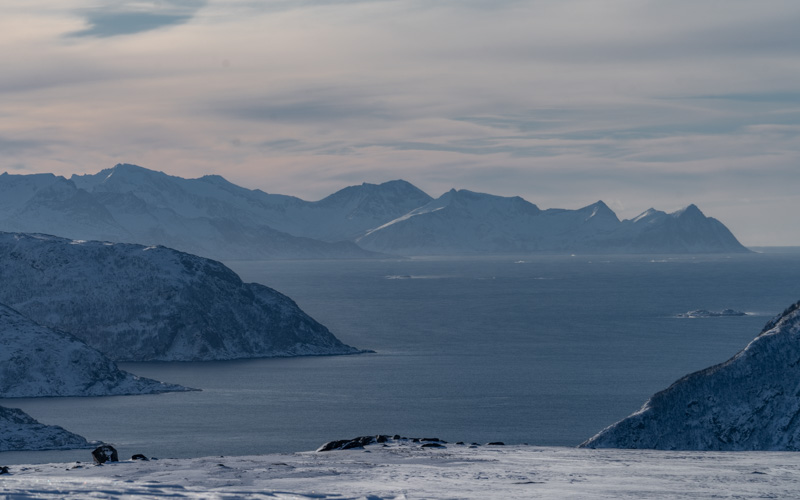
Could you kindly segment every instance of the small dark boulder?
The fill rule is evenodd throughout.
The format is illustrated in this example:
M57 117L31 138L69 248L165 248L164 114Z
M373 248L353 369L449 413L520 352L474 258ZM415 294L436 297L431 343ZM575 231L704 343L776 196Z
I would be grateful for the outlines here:
M324 444L316 450L318 452L353 449L358 448L362 448L367 445L376 443L376 437L372 436L363 436L352 439L332 441Z
M7 466L1 466L0 469L0 474L10 474L9 469Z
M423 442L435 442L446 443L446 441L444 441L438 438L420 438L420 441Z
M503 446L506 444L503 442L490 442L486 444L489 446Z
M134 454L131 458L131 460L136 460L149 461L149 460L145 455L141 454Z
M98 447L92 451L92 455L95 463L102 464L108 462L118 462L118 455L117 451L114 447L110 445L105 444Z
M385 443L391 438L387 435L379 435L377 436L376 437L376 442L379 443Z

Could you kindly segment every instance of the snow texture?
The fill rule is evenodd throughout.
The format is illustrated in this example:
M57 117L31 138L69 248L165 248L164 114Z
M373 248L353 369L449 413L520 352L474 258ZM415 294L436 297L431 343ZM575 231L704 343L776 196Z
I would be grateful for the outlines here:
M67 431L60 427L41 424L19 409L0 407L0 451L39 450L72 449L93 447L95 445L88 442L82 437ZM0 487L3 494L9 494L4 488ZM0 485L4 484L0 479Z
M332 500L431 499L637 499L794 498L800 497L800 454L761 452L683 452L628 450L601 450L520 446L489 446L449 445L444 448L422 448L419 443L372 444L363 449L317 453L312 452L240 457L212 457L192 459L128 460L97 466L84 462L36 465L11 465L8 474L0 475L0 490L11 499L109 499L113 498L240 499L320 499ZM140 450L119 450L127 456Z
M650 398L639 411L602 431L581 446L595 448L644 448L670 450L770 450L800 451L800 301L767 324L763 331L744 349L726 362L686 376Z
M235 273L221 263L167 248L93 241L76 241L45 235L0 233L0 283L0 300L41 325L69 332L115 361L164 360L169 361L209 360L285 356L351 354L361 351L341 343L323 326L304 313L290 298L263 285L243 283Z
M69 179L48 174L24 175L0 174L0 230L53 234L74 239L104 240L166 246L217 259L378 258L385 254L422 255L504 254L537 252L560 253L722 253L747 251L721 222L704 216L694 204L669 215L651 208L634 219L621 221L602 200L578 210L553 209L543 210L519 197L508 198L463 190L452 190L435 199L403 180L347 187L321 200L312 203L295 197L242 188L214 175L188 180L128 164L120 164L92 175L74 175Z
M114 362L71 335L38 325L7 306L0 304L0 398L26 397L129 395L191 390L178 385L167 384L134 375L118 369Z

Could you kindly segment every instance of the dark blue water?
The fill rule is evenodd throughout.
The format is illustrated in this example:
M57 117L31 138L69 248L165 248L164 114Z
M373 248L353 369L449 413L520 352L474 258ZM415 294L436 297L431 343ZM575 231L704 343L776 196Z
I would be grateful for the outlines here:
M247 281L258 281L286 293L348 344L378 352L369 355L202 363L125 363L124 368L137 374L203 389L199 392L130 397L0 400L1 405L20 407L45 423L57 424L89 438L114 443L124 454L141 453L164 457L252 454L313 449L327 440L381 433L439 437L448 440L573 446L638 408L651 395L683 375L729 358L755 337L769 318L800 298L800 253L706 257L538 257L385 261L239 262L228 264ZM86 451L0 454L0 460L23 462L86 459ZM676 314L700 308L714 310L730 308L748 312L749 316L695 319L675 318Z

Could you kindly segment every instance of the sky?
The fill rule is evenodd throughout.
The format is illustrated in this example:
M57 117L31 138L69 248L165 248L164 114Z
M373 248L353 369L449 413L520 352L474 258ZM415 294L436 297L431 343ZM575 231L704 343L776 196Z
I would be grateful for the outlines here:
M800 245L800 3L795 0L422 0L164 0L158 1L4 0L0 15L0 170L16 174L51 172L61 175L94 173L118 163L132 163L186 178L216 173L241 186L316 200L348 185L404 178L435 197L452 188L522 197L542 208L578 208L602 199L622 218L631 218L651 207L671 212L691 203L726 224L745 245Z

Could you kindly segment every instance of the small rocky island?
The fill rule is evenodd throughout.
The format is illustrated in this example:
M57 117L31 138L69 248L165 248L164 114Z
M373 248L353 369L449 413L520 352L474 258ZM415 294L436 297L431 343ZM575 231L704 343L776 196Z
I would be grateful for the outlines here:
M725 309L721 311L711 311L703 309L700 309L678 314L677 317L684 318L700 318L723 317L735 317L746 316L747 313L731 309Z

